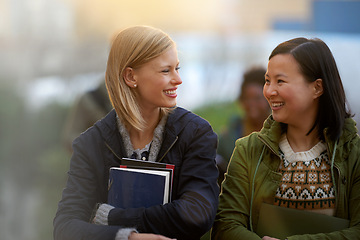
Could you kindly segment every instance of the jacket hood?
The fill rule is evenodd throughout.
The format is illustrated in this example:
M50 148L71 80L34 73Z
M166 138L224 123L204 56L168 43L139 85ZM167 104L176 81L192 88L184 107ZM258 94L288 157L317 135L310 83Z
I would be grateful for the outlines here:
M175 135L177 135L185 128L186 124L194 118L196 117L196 115L187 110L180 107L177 107L169 114L168 119L166 124L166 128L170 131Z
M336 154L338 156L343 156L341 157L336 157L335 160L336 162L340 162L345 160L350 152L352 147L351 143L354 138L356 138L358 130L357 130L356 126L356 122L351 118L347 118L346 120L345 118L344 126L340 137L337 143ZM327 133L327 129L324 129L324 133L326 142L328 147L329 154L332 155L334 151L335 142L330 140L330 139Z

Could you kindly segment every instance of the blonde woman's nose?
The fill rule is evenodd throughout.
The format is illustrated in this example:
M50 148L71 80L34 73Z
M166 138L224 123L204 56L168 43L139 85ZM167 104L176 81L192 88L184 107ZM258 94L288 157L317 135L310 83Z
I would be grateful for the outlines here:
M172 82L177 85L178 85L182 84L182 80L179 73L177 72L176 71L173 75Z

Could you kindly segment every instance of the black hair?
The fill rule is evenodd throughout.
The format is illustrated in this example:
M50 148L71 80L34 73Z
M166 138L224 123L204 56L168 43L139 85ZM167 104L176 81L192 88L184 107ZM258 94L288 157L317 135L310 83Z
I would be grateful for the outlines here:
M318 79L322 79L323 87L323 93L320 97L319 104L319 109L315 123L308 133L317 128L319 138L324 140L323 129L328 128L327 132L332 140L337 140L341 134L345 119L351 117L351 113L346 106L347 102L345 93L339 72L335 60L331 51L327 45L321 40L317 38L312 39L302 38L294 38L278 45L272 52L269 57L269 60L276 55L281 54L291 54L295 59L299 65L302 73L309 82L313 82Z
M243 83L242 81L239 98L240 101L243 97L243 95L247 86L254 84L263 87L265 83L265 77L266 69L262 67L252 67L244 73L243 78Z

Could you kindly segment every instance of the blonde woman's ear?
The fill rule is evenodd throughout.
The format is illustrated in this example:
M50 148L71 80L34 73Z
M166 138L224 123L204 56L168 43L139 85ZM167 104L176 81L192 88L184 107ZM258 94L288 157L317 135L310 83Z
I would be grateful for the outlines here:
M124 79L126 84L131 88L136 88L137 86L136 81L134 77L134 71L131 67L127 67L124 71L123 77Z

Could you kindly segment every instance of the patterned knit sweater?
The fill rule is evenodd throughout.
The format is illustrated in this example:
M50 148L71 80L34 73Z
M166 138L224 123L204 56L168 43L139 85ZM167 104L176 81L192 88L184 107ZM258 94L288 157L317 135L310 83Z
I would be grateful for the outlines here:
M276 193L274 204L279 206L312 211L329 215L334 215L335 203L334 189L331 177L331 167L327 152L325 143L321 141L308 151L302 152L294 152L289 144L285 135L283 135L279 144L281 161L279 171L282 175L281 183Z

